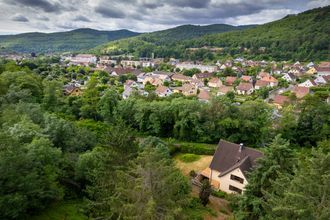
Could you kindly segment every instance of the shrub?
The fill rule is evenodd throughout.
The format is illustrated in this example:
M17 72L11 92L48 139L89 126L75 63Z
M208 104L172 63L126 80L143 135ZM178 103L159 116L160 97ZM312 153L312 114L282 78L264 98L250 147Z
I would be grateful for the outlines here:
M179 158L182 162L189 163L196 161L200 159L200 156L195 154L183 154L179 156Z
M197 174L194 170L192 170L189 172L189 176L193 178L194 178L198 175Z

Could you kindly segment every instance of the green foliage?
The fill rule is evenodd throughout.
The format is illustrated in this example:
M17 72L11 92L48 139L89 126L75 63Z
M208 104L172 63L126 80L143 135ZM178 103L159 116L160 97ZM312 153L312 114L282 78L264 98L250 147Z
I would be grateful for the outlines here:
M277 180L281 174L285 174L290 175L293 173L293 168L296 162L294 160L294 154L287 141L282 139L278 134L270 145L270 146L265 149L265 154L263 158L259 159L257 167L253 171L249 176L249 183L246 187L244 193L238 202L238 207L235 214L238 219L257 219L261 218L266 215L267 203L267 194L276 191L272 182Z
M268 195L269 199L268 210L268 217L274 219L281 219L285 218L296 219L328 219L330 216L329 208L330 200L327 195L329 195L330 183L329 167L330 155L330 140L319 143L318 149L312 151L312 157L301 160L293 176L285 174L273 184L277 188L276 192Z
M200 188L199 197L201 201L201 203L205 206L207 205L209 201L209 197L211 194L212 188L211 190L211 185L209 181L210 180L205 179L202 183L201 187Z
M200 159L200 156L195 154L182 154L178 155L179 160L183 161L181 162L190 163L196 161Z
M110 41L117 40L123 38L130 37L138 35L138 33L132 32L127 30L109 31L99 31L91 29L78 29L71 31L67 32L49 33L51 34L39 33L29 33L17 35L13 35L3 36L0 39L0 45L8 49L18 52L23 52L27 53L34 52L40 53L55 52L64 52L84 50L93 48L99 45Z

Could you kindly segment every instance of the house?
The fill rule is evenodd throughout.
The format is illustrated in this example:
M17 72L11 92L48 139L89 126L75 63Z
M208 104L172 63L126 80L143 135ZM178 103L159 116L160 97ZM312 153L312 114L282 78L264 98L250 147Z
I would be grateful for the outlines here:
M288 72L293 74L297 77L299 78L300 77L304 75L304 73L301 69L297 68L293 68L288 71Z
M318 66L317 68L316 66L317 74L318 76L325 75L330 75L330 66Z
M165 82L162 79L156 76L152 75L145 77L143 81L143 85L147 85L145 84L150 83L151 85L158 86L162 85Z
M253 84L251 83L241 82L236 88L236 92L239 94L244 95L248 95L252 94L254 90L253 88Z
M217 93L218 96L223 95L225 95L229 92L233 92L234 90L235 89L231 86L227 86L223 85L224 86L219 87L219 89Z
M300 99L307 95L308 94L309 94L310 89L308 87L304 87L296 86L293 90L292 92L295 94L298 99Z
M157 87L155 91L156 94L160 97L165 97L169 96L173 93L171 89L165 86L160 85L160 86Z
M262 81L266 82L268 83L268 87L276 87L278 84L278 80L272 76L269 75L269 76L262 77L261 80Z
M199 101L206 102L208 102L210 99L210 92L208 90L204 89L200 89L200 91L197 97L198 97Z
M183 75L184 74L175 74L171 76L171 79L174 81L178 81L184 83L189 82L193 79L191 77Z
M192 78L195 79L201 80L208 79L212 77L213 77L213 73L209 72L204 72L202 73L194 74Z
M230 86L234 84L234 83L237 79L237 77L229 76L227 76L225 80L226 85L230 85Z
M109 65L113 64L116 65L117 61L115 60L110 59L110 57L108 56L101 56L99 60L99 64L104 65Z
M269 73L262 71L257 75L257 79L260 79L265 77L269 77L271 75Z
M241 80L247 82L251 82L252 84L252 80L253 81L251 76L246 75L242 75Z
M155 76L159 78L163 81L167 81L167 82L171 81L171 76L175 73L160 71L153 71L155 72L151 72L151 75Z
M213 189L223 191L229 193L234 193L243 194L245 187L248 183L247 174L255 167L256 163L259 158L263 157L263 153L257 150L252 148L246 147L242 144L237 144L229 142L222 140L220 140L216 151L209 167L202 171L195 179L198 183L199 182L205 179L209 180L211 185Z
M314 67L315 66L313 62L311 62L307 64L306 67L309 68Z
M197 87L191 84L184 84L181 88L182 94L186 96L198 95L197 94Z
M74 57L71 57L70 60L70 64L75 65L87 66L91 64L96 64L97 60L97 57L91 54L79 54Z
M288 82L294 82L296 79L295 75L291 73L285 73L282 77L282 79L286 80Z
M308 69L305 74L308 75L313 75L317 73L317 69L314 67L312 67Z
M180 63L176 64L176 68L178 68L182 71L184 69L198 69L202 72L207 72L212 73L217 71L218 69L218 67L217 66L205 65L189 63L185 62Z
M213 77L215 78L211 78L208 83L208 85L209 87L218 88L221 86L222 86L222 82L219 78Z
M82 95L82 90L80 88L73 84L67 84L69 85L65 85L64 88L64 93L65 95L74 96L78 96Z
M258 90L260 89L268 86L268 82L261 80L257 80L255 85L255 89Z
M326 75L322 76L318 76L314 81L317 85L330 83L330 75Z
M273 104L279 109L281 109L284 105L289 103L290 101L289 97L287 96L280 95L276 95L273 100Z
M297 85L300 87L306 87L311 88L309 87L317 86L317 85L314 80L308 79L310 80L306 80L306 81Z
M128 60L121 60L120 64L121 62L121 64L124 68L129 67L131 67L136 68L136 67L141 65L141 62L140 61Z

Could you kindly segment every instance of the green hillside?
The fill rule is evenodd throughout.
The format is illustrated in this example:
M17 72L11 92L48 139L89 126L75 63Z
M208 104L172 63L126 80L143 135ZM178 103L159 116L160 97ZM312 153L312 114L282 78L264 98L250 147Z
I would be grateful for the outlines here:
M193 39L210 34L227 32L229 31L242 30L250 28L255 27L255 25L238 26L234 26L223 24L215 24L211 25L204 26L194 25L185 25L165 30L142 34L138 36L131 38L127 39L123 39L116 41L97 47L95 51L103 53L117 54L128 53L135 53L139 56L150 56L153 51L158 56L166 56L170 53L175 53L173 54L178 55L182 52L176 52L178 48L174 48L178 42L189 39ZM172 51L167 51L167 47L170 47L175 46L169 49Z
M101 44L111 41L134 36L140 34L126 30L108 31L101 31L90 29L78 29L72 31L66 32L48 33L27 33L16 35L12 35L0 36L0 47L4 49L12 50L18 52L28 52L26 53L35 52L39 53L42 52L54 52L75 51L93 48Z
M269 23L244 30L230 31L230 28L219 32L231 31L226 33L209 34L209 31L205 32L207 35L199 37L200 32L196 31L192 31L196 35L188 36L186 32L174 29L148 34L143 34L133 38L120 40L109 43L102 47L98 47L98 52L112 54L131 53L137 56L150 56L152 52L159 57L172 57L190 59L213 59L228 55L235 56L244 56L249 58L287 60L330 60L330 6L326 7L311 10L295 15L289 15L280 20ZM193 47L205 47L203 46L220 47L224 48L223 53L215 55L206 50L202 50L192 53L185 49Z

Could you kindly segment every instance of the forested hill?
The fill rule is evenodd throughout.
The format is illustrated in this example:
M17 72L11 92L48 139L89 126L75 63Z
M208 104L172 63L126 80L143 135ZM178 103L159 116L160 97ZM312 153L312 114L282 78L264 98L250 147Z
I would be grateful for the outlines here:
M66 32L46 33L28 33L13 35L0 36L0 45L2 49L11 50L18 52L28 52L26 53L35 52L39 53L41 52L45 53L50 52L58 52L75 51L93 48L101 44L111 41L134 36L139 35L139 33L134 32L127 30L105 31L100 31L92 29L78 29Z
M114 42L110 42L106 44L98 46L95 50L96 52L103 53L119 54L124 53L132 53L137 52L141 56L149 56L153 52L157 53L159 57L167 54L167 48L162 46L174 45L174 43L183 41L189 39L193 39L201 37L210 34L221 33L238 30L242 30L255 27L255 25L249 25L235 26L224 24L214 24L210 25L203 26L197 25L184 25L169 29L149 33L145 33L135 37L127 39L122 39ZM162 50L164 52L158 52Z
M255 27L255 25L235 26L224 24L213 24L211 25L202 26L198 25L184 25L173 28L140 35L139 38L148 42L152 42L157 44L170 42L189 39L194 38L200 37L208 34L221 33L236 30L242 30L250 28Z
M215 47L224 47L223 55L241 56L243 55L250 58L262 59L293 60L330 60L330 51L330 6L314 9L295 15L289 15L280 20L257 26L246 30L232 31L225 33L210 34L196 38L188 37L184 40L176 41L172 40L164 41L167 32L158 32L147 35L143 34L137 37L111 42L98 50L104 53L116 54L123 53L132 53L138 56L150 56L152 52L159 57L173 57L189 59L213 59L215 55L206 50L194 52L198 55L186 50L187 48L208 46ZM179 36L183 36L186 34L181 32Z
M252 29L232 33L216 34L205 36L195 41L190 41L186 42L187 45L197 47L208 45L222 47L228 47L232 49L230 52L233 54L242 52L239 50L233 50L235 48L240 47L248 49L247 54L266 56L281 59L292 59L301 60L316 59L329 60L330 58L330 6L311 10L295 15L289 15L282 19L277 21L258 26Z

